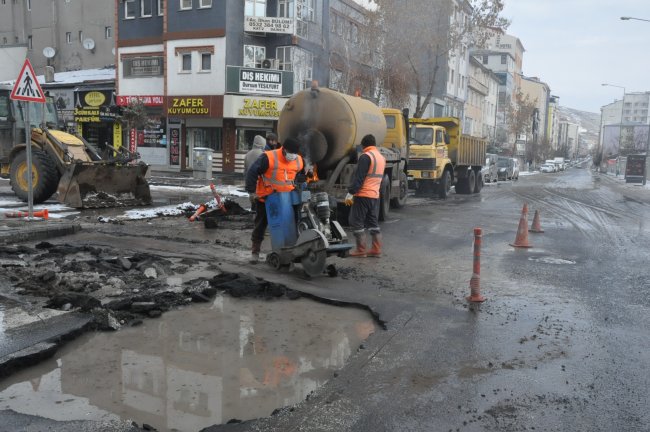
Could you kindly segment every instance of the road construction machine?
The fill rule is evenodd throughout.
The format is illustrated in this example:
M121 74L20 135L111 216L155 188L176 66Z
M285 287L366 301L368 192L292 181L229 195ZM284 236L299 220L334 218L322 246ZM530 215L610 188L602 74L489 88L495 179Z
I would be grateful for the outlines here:
M345 213L344 199L356 168L362 138L367 134L374 134L378 149L387 160L380 191L380 207L379 220L385 220L391 207L398 208L406 204L408 190L407 173L407 124L408 114L397 109L381 109L372 102L357 96L346 95L326 88L319 88L315 82L311 88L297 92L285 104L279 118L278 127L280 142L289 137L298 139L301 143L306 164L311 170L313 174L309 180L309 190L316 194L320 192L326 192L341 213Z
M441 198L446 198L454 185L457 194L466 194L479 193L483 186L483 177L481 171L486 160L487 143L484 139L461 134L460 119L452 117L443 117L439 118L410 118L408 173L409 182L416 188L416 193L425 195L435 193Z
M146 178L148 165L137 161L138 155L123 148L111 148L109 157L101 157L100 151L83 138L57 129L59 122L55 105L49 97L45 104L17 102L10 99L12 87L8 85L0 85L0 177L9 178L12 189L17 197L24 201L28 200L29 186L26 145L28 134L32 152L32 184L33 202L40 205L57 192L58 201L73 208L85 208L145 205L151 204L151 194ZM30 133L26 134L25 119L29 108Z

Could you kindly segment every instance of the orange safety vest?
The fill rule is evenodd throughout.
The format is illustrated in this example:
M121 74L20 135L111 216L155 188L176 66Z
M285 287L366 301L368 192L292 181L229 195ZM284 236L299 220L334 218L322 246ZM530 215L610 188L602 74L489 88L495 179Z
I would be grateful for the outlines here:
M381 182L384 175L384 171L386 162L384 157L379 151L376 146L371 146L364 149L364 153L370 157L370 166L367 174L361 187L355 196L362 197L374 198L376 199L380 197L380 192Z
M299 154L295 161L287 161L282 152L282 148L264 152L267 156L269 165L267 171L262 175L258 179L256 190L256 195L260 198L267 196L274 192L287 192L294 189L294 181L296 174L302 170L304 166L303 159Z

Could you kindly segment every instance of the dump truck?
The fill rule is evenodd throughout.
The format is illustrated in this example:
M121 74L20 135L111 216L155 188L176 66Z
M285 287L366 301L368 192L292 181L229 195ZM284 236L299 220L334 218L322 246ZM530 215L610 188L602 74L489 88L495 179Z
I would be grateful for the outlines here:
M141 162L137 162L138 156L121 147L113 148L109 157L102 157L97 149L83 138L57 129L59 122L56 108L51 98L46 98L46 103L23 103L9 99L13 86L0 84L0 177L9 178L12 189L18 198L26 202L29 194L29 180L27 176L27 136L25 124L26 110L29 109L30 129L30 141L32 153L32 191L34 204L41 204L56 193L60 202L73 208L87 208L144 205L151 204L151 194L146 178L148 166Z
M410 127L409 142L408 177L410 184L416 189L416 193L426 195L434 193L443 199L447 197L453 185L457 194L466 194L479 193L483 186L483 177L481 171L486 160L487 143L484 139L461 134L460 119L452 117L443 117L439 118L413 118L409 120Z
M336 209L345 214L344 199L356 168L357 158L361 151L360 144L363 137L368 134L374 134L378 149L387 160L380 190L380 207L379 220L385 220L391 207L398 208L405 205L408 191L406 170L407 166L407 124L408 114L396 109L386 108L382 109L370 101L357 96L346 95L327 88L319 88L315 83L311 88L295 93L285 104L278 120L278 134L281 142L289 137L298 139L301 144L306 165L313 174L309 179L309 189L313 192L325 192L336 201Z

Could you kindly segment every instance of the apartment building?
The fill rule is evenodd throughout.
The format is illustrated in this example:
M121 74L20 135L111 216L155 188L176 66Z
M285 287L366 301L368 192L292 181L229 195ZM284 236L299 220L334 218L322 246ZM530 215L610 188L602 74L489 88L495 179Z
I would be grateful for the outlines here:
M535 102L538 122L533 129L533 135L531 138L537 143L544 142L547 138L547 136L548 112L549 103L551 95L549 86L536 77L528 77L521 75L520 87L522 94L527 95L530 100Z
M649 114L650 92L634 92L625 94L623 99L601 107L601 127L599 143L603 158L615 157L621 155L647 152L650 147L650 119Z
M4 58L10 60L10 64L17 62L23 65L25 51L37 74L44 74L45 66L52 66L55 72L71 71L106 67L114 63L114 6L112 2L104 0L7 0L0 2L0 59ZM17 47L24 47L23 51L10 54Z
M486 138L488 142L493 143L496 137L496 116L499 80L495 74L474 57L470 55L469 62L467 100L465 106L465 116L463 126L465 133L475 136Z
M244 154L250 149L255 135L265 135L276 128L279 115L288 97L296 91L309 87L314 79L324 86L341 86L343 74L363 76L353 72L361 63L357 61L344 64L339 47L345 44L356 44L364 22L364 9L350 0L116 0L114 4L117 21L117 101L123 105L135 99L145 102L154 130L161 131L160 136L147 140L137 134L128 138L130 147L136 147L145 161L157 167L173 170L190 169L193 165L193 148L210 148L213 152L213 170L217 172L242 172ZM360 79L349 79L347 88L358 85Z

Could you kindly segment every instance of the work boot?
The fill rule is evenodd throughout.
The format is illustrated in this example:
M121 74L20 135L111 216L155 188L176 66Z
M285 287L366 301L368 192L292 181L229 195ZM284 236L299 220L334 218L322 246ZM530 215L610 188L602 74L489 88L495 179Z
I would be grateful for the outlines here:
M372 242L372 246L370 250L367 252L367 256L370 257L381 257L382 239L381 233L377 232L378 233L371 233Z
M349 252L349 256L354 257L366 257L366 243L365 232L355 233L354 234L356 242L356 249L354 249Z
M253 241L252 246L250 264L255 264L259 262L259 258L261 246L261 242L255 241Z

